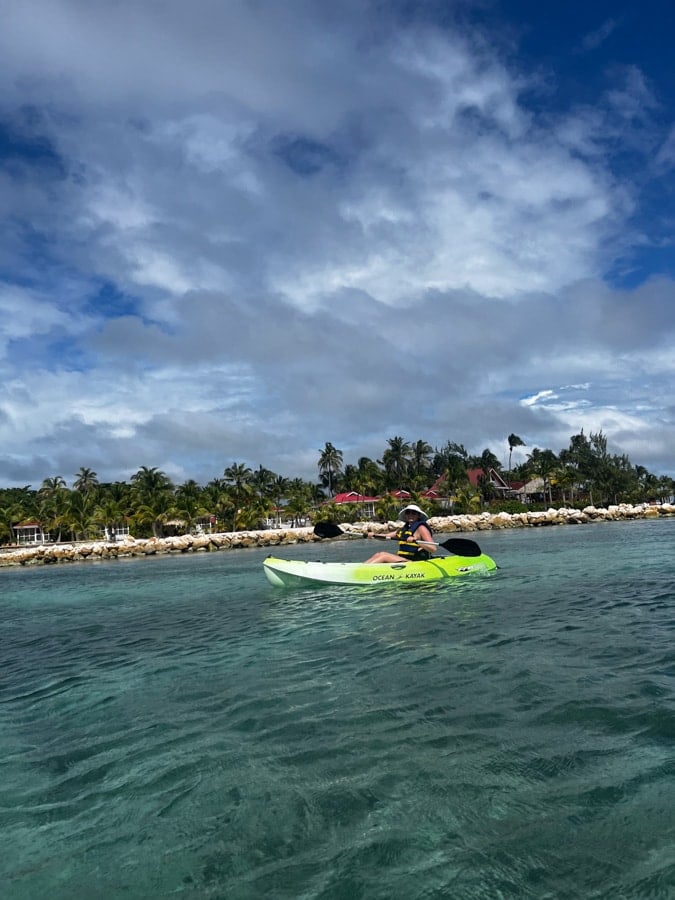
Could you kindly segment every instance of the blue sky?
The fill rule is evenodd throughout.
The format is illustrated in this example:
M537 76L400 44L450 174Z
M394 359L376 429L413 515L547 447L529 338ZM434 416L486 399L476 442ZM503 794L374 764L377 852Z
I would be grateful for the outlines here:
M610 449L657 474L675 475L675 251L675 72L670 44L675 18L672 3L413 2L216 0L107 3L88 0L0 0L0 199L0 486L33 484L58 473L70 481L81 465L95 469L101 480L126 480L142 465L159 467L176 480L208 482L235 461L314 480L320 449L330 440L352 464L362 456L379 457L393 435L438 446L454 440L476 454L489 447L506 464L511 432L526 441L513 455L518 463L536 447L561 451L578 431L606 433Z

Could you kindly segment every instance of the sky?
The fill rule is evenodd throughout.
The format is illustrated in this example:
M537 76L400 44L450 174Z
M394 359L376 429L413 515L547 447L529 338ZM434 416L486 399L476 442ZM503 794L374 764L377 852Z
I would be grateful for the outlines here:
M366 456L379 460L393 436L441 447L452 440L476 455L489 448L506 466L510 433L526 442L512 452L515 465L536 448L561 452L578 432L605 434L609 450L658 475L675 476L675 74L672 58L675 6L668 0L542 3L538 0L143 0L0 0L0 487L38 485L59 474L70 484L81 466L95 470L100 481L126 481L142 466L159 468L177 483L193 478L204 485L235 463L317 482L319 456L327 441L342 452L345 465Z

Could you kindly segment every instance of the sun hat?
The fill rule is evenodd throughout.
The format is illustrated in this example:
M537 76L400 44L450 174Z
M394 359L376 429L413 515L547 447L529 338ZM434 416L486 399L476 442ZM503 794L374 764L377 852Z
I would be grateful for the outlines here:
M406 511L413 511L420 514L420 518L425 522L428 520L428 516L420 507L415 504L409 504L399 511L399 519L403 521Z

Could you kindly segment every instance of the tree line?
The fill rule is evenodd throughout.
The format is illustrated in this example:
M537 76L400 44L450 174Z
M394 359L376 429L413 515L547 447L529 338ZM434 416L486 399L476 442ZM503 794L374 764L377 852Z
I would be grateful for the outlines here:
M256 470L237 462L224 469L223 475L203 486L190 479L177 486L159 468L142 466L127 482L100 482L92 469L81 466L69 488L62 475L44 478L40 487L0 488L0 544L13 543L15 526L28 521L38 522L53 541L99 539L105 531L127 526L136 537L163 536L169 530L178 533L216 524L219 530L233 531L251 529L283 521L294 524L307 519L332 518L342 522L359 515L358 506L338 506L331 501L337 493L353 491L360 495L380 498L375 508L376 516L384 521L395 517L401 502L391 493L403 489L419 502L421 493L439 481L443 507L425 497L423 501L428 513L447 512L449 502L453 512L475 512L485 508L517 511L521 504L497 491L490 473L495 470L510 485L541 479L540 505L610 504L668 500L674 494L675 482L668 476L656 477L624 455L610 454L603 431L587 436L582 432L571 437L569 446L557 454L548 449L532 448L525 461L511 468L513 449L527 446L517 434L508 435L509 454L507 471L493 452L487 448L479 455L470 455L461 444L450 441L436 449L422 439L411 443L398 435L389 439L380 459L362 458L344 465L343 453L328 441L318 453L318 482L284 477L260 465ZM469 481L466 470L480 469L477 486Z

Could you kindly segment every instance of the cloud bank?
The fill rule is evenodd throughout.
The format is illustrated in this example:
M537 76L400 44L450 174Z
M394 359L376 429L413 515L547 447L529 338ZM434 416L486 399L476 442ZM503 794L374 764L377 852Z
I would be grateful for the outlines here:
M554 98L555 74L523 63L490 33L461 16L438 22L423 3L415 16L406 5L221 2L140 4L53 0L29 4L5 0L0 55L4 97L0 102L0 191L5 200L0 247L0 480L18 485L91 466L102 480L126 479L142 465L158 466L177 480L209 481L234 461L315 479L319 450L330 440L353 463L362 455L378 457L394 434L440 446L451 439L478 453L487 446L506 460L508 433L517 432L528 445L513 452L520 461L536 446L561 450L574 432L604 430L611 449L658 473L674 474L672 278L644 260L655 247L671 252L667 215L655 216L644 200L656 184L672 186L672 127L657 91L636 65L611 67L593 97ZM586 46L597 51L622 26L619 18L590 30Z

